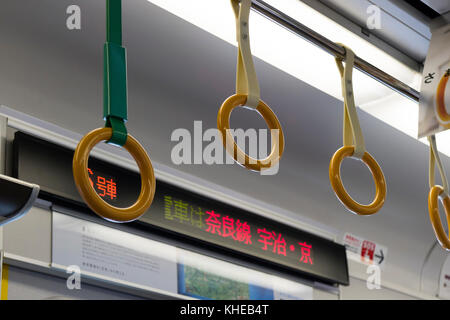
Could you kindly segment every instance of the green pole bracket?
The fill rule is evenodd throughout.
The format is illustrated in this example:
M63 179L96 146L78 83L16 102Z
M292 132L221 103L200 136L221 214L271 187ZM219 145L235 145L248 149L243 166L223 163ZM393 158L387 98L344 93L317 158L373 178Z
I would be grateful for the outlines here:
M122 45L122 28L121 5L121 0L106 0L107 12L107 41L104 46L104 118L106 122L105 126L113 129L113 133L112 138L107 142L121 146L126 143L128 135L125 123L127 120L127 75L126 50Z

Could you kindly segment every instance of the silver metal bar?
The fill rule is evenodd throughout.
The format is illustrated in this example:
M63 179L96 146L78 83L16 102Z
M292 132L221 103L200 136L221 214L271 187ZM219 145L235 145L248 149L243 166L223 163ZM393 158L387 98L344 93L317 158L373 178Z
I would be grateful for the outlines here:
M339 58L344 58L345 52L344 48L316 32L261 0L252 0L252 9L262 15L278 24L297 35L303 38L313 44L321 48L332 55ZM414 101L419 102L420 97L420 93L406 84L374 66L368 62L356 56L355 63L355 68L397 92Z

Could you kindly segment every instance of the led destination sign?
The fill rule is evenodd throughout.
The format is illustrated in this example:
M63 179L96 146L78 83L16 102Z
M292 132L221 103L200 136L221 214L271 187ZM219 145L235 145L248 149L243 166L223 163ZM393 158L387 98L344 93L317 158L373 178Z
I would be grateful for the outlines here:
M148 224L246 255L275 264L328 283L349 284L345 247L334 242L260 216L256 214L157 180L157 187L153 205L138 222ZM15 155L15 176L26 181L39 184L43 192L61 198L82 203L74 185L71 168L73 151L49 143L18 132L15 137L14 145ZM140 178L138 174L96 159L90 159L88 172L92 186L105 201L116 206L124 207L133 204L140 191Z
M100 197L109 203L113 203L117 202L117 184L115 178L111 176L98 172L88 167L89 180L91 185L95 190Z

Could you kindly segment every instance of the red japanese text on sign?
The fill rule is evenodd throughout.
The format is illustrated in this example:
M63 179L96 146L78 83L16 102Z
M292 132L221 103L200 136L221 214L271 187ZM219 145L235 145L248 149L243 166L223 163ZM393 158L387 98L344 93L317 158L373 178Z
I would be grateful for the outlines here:
M206 231L213 234L217 234L225 238L229 237L239 242L242 242L246 244L252 244L251 237L251 232L250 225L246 222L242 222L231 217L227 216L220 216L222 215L213 211L206 211L208 218L204 221L208 227Z
M216 213L213 211L206 211L206 213L208 216L208 217L205 221L206 225L207 223L208 228L206 231L211 233L214 234L218 233L216 234L222 235L221 228L221 221L219 220L220 216L220 214Z
M100 175L96 175L93 170L92 170L88 168L89 180L91 185L96 191L99 196L106 199L111 200L116 200L117 196L117 185L113 178L109 179L104 177Z
M308 245L305 241L305 243L299 243L301 242L297 243L301 246L301 256L300 261L306 264L313 264L313 259L312 261L311 253L312 245Z
M271 247L273 253L286 256L286 242L282 235L280 234L277 235L275 231L270 232L264 228L265 229L258 229L258 234L260 235L260 239L258 241L264 244L264 245L261 249L266 251Z
M243 222L243 223L239 220L236 221L236 226L233 238L234 239L240 242L244 242L246 244L252 244L251 237L251 230L249 225L245 222Z
M364 260L366 256L368 257L370 262L373 262L374 258L375 248L376 248L376 244L370 241L364 240L362 244L361 253L361 258L364 262Z

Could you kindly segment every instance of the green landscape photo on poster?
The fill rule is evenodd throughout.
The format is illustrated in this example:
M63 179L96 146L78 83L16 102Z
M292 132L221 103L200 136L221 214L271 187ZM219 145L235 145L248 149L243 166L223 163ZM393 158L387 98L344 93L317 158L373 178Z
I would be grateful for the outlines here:
M178 279L184 282L179 293L203 299L222 300L250 300L249 284L245 283L239 282L216 275L212 273L205 272L196 268L185 265L180 265L182 277Z

